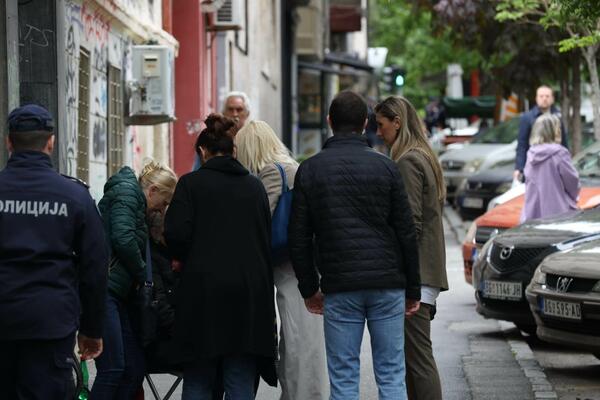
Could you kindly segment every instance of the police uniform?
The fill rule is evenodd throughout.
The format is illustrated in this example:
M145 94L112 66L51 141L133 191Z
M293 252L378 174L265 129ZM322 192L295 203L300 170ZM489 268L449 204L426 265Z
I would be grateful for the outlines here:
M72 366L76 331L90 338L101 338L102 325L106 292L108 253L101 219L94 202L85 186L61 175L53 169L50 157L46 153L35 151L21 151L12 153L5 169L0 172L0 391L0 398L58 400L72 398ZM9 132L24 136L34 130L52 130L52 120L50 114L40 106L27 105L14 110L9 116Z

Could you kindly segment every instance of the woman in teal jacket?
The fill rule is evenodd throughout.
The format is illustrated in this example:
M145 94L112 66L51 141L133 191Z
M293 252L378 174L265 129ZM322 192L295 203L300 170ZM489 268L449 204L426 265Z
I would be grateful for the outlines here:
M109 280L103 339L104 352L96 359L97 376L91 392L91 399L96 400L131 399L142 383L145 370L142 349L133 333L127 310L127 303L132 291L146 280L146 270L145 255L148 237L146 218L154 213L163 213L170 201L177 182L176 176L169 168L154 162L146 164L138 179L131 168L125 166L105 184L103 197L99 203L99 208L104 221L105 232L112 249L112 255L109 270Z

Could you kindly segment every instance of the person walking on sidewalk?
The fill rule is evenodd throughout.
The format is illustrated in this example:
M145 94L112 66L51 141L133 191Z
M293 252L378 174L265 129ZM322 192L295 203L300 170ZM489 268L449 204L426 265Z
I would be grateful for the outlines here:
M72 381L73 365L78 361L73 358L76 331L81 358L85 360L97 357L103 350L102 334L107 278L108 250L102 230L102 221L86 185L74 178L62 176L53 169L51 158L55 143L53 122L50 113L41 106L30 104L14 109L8 117L8 149L11 154L5 169L0 172L0 398L6 399L61 400L75 397L75 386L68 383Z
M332 400L359 400L360 349L366 320L370 334L375 375L378 386L380 400L406 400L404 352L404 318L418 312L420 295L419 258L414 225L406 192L398 168L390 159L370 148L363 134L367 119L367 105L360 96L350 91L343 91L336 96L330 105L328 120L334 135L327 140L322 151L301 164L296 174L293 203L289 229L290 253L300 290L309 311L324 315L324 329Z
M141 386L145 372L143 350L135 335L128 309L132 292L139 286L143 285L147 276L145 256L148 243L148 231L146 219L156 213L163 213L169 203L177 181L175 174L167 167L153 161L145 165L138 179L131 167L124 167L107 181L104 187L104 195L98 205L104 220L104 230L112 248L112 256L109 269L108 292L106 306L104 335L105 352L96 360L97 375L91 391L90 400L131 399Z
M552 89L549 86L543 85L536 90L536 106L521 115L520 120L516 157L515 170L513 176L514 180L523 180L523 174L527 159L528 152L530 145L530 137L532 132L532 128L537 118L542 115L547 114L551 114L557 116L560 121L560 128L561 138L560 142L566 149L568 147L567 133L563 123L560 119L560 111L554 105L554 97Z
M442 215L445 198L445 185L440 164L429 144L425 128L412 104L405 97L393 96L386 99L375 107L379 135L390 149L392 159L396 162L403 178L415 223L419 252L428 256L420 257L421 295L421 305L417 313L405 321L406 378L408 398L412 400L442 400L441 382L433 353L430 331L436 308L436 300L440 292L448 289L445 259L445 245Z
M233 158L235 121L218 114L210 114L205 122L206 127L199 135L196 145L202 159L202 166L199 170L185 175L180 179L165 219L165 237L170 253L183 264L177 298L175 330L175 342L180 359L184 366L183 400L212 399L217 371L222 370L226 396L232 400L252 400L255 395L255 379L259 373L268 384L276 385L275 361L276 355L276 325L273 278L270 250L270 233L271 219L267 195L261 182Z
M282 259L274 260L274 282L277 289L277 304L281 321L279 349L278 377L282 388L281 400L327 400L329 393L322 317L312 314L307 311L302 298L297 289L298 285L289 257L285 255ZM290 156L290 152L267 123L262 121L251 121L236 134L237 159L252 173L259 177L265 187L269 201L271 216L275 212L283 191L283 182L282 168L289 190L293 189L298 163Z
M533 125L525 170L525 202L522 213L521 221L552 216L577 209L577 199L579 194L580 184L578 174L572 163L570 153L564 146L560 145L561 139L560 119L556 116L548 114L539 117Z

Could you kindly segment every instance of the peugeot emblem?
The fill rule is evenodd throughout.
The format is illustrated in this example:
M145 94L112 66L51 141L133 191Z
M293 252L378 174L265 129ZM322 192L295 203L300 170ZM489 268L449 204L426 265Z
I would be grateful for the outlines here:
M563 277L559 277L556 284L556 290L557 292L566 293L568 290L573 280L573 278Z
M503 260L507 260L511 256L513 249L513 247L503 247L501 250L500 255L500 259Z

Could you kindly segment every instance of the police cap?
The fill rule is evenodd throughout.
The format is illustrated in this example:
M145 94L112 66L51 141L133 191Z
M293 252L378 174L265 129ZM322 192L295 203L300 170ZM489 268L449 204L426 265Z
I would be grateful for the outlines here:
M8 129L9 133L19 132L40 131L40 130L52 132L54 128L54 125L52 117L48 110L42 106L35 104L26 104L14 109L8 116Z

